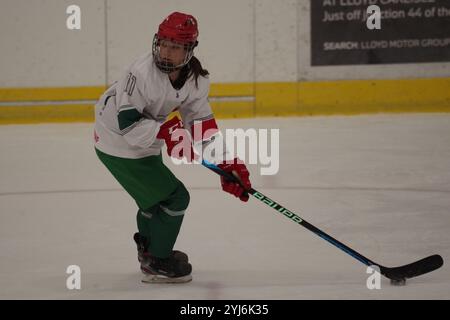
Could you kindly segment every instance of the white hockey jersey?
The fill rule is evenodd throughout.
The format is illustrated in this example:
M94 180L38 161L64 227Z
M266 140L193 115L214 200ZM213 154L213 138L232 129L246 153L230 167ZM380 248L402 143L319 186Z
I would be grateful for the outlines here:
M160 127L170 113L177 109L180 113L185 127L189 132L194 121L212 119L213 115L208 100L210 82L208 78L199 76L197 89L193 76L189 78L181 89L177 90L173 87L167 74L160 71L153 62L152 54L148 53L135 61L126 71L119 81L115 82L100 98L95 107L95 147L104 153L123 158L135 159L160 154L164 141L156 138Z

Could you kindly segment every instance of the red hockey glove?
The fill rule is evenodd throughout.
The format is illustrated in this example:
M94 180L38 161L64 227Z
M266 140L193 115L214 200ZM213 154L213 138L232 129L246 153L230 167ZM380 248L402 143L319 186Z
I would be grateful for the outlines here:
M167 151L169 156L174 158L181 159L186 156L188 162L192 162L196 155L194 153L190 136L188 131L184 128L181 120L176 116L160 126L160 130L157 135L157 139L164 139L167 147Z
M223 177L221 179L222 189L226 192L230 193L237 197L242 201L247 202L249 198L249 194L245 191L251 188L251 184L249 178L249 172L246 167L244 163L239 159L235 158L233 163L223 163L218 165L218 167L225 171L238 177L242 183L242 186L235 182L230 181Z

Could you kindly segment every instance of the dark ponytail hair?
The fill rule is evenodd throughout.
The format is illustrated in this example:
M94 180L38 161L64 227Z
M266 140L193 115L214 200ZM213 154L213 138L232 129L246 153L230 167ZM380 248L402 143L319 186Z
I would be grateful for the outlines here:
M201 76L205 77L209 75L209 73L205 68L204 70L199 60L194 56L190 59L189 63L182 68L179 77L173 82L172 83L173 87L178 90L182 88L186 81L192 76L194 77L195 81L195 85L198 90L198 77Z
M203 68L200 61L194 56L193 55L191 59L189 62L189 71L188 78L192 76L194 76L195 82L196 87L198 88L198 77L201 76L205 77L209 75L209 74L208 70L204 69Z

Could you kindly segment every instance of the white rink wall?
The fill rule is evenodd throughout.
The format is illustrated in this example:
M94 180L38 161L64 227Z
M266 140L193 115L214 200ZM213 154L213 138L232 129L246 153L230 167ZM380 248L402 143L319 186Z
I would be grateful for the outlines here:
M210 0L171 1L141 0L79 0L75 1L57 0L0 0L0 29L2 52L0 63L0 88L43 87L100 86L113 82L123 68L136 57L150 49L153 35L162 19L174 10L192 13L198 20L200 29L199 46L196 53L210 72L213 83L249 82L285 82L352 79L392 79L446 77L450 74L450 63L434 63L310 67L310 0L230 0L226 1ZM66 25L66 8L73 3L81 7L81 30L67 30Z
M37 87L60 86L78 86L101 85L105 83L105 46L104 1L80 0L76 1L82 9L82 29L78 31L69 31L66 26L67 15L66 10L74 1L56 0L39 0L35 1L23 0L0 0L0 32L1 36L0 87Z

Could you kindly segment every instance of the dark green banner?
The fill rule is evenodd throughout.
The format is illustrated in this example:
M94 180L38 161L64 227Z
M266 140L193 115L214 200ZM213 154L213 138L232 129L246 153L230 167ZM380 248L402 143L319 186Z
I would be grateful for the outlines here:
M450 61L450 0L311 0L311 62L312 66L330 65L375 64L431 62ZM372 11L368 15L367 8L373 5L377 6L380 10L380 29L369 29L367 22L369 18L372 28L375 16Z

